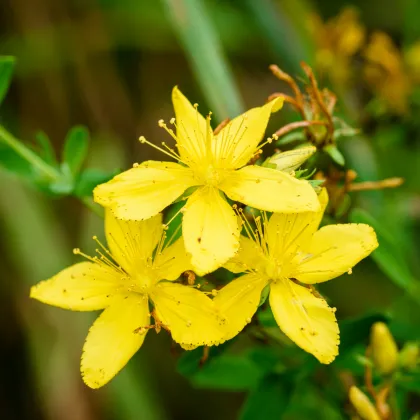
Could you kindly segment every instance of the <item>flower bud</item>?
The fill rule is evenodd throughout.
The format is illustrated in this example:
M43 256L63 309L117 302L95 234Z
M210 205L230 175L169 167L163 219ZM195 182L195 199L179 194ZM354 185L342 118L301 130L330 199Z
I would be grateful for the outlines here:
M363 420L381 420L374 406L370 400L360 389L355 386L351 386L349 393L349 398L357 413Z
M407 370L411 370L415 369L420 359L420 351L418 343L414 342L407 342L401 350L399 358L400 362L400 366Z
M386 324L382 322L376 322L372 327L370 340L373 361L374 365L378 372L384 375L387 375L393 372L397 366L398 360L398 348Z

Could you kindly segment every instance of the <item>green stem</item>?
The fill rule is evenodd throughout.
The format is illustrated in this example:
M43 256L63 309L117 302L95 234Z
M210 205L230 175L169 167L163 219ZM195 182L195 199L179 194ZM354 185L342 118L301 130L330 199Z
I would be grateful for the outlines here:
M23 158L30 163L41 172L49 178L53 180L57 180L60 176L58 171L56 169L49 165L17 139L2 126L0 126L0 138L10 147Z

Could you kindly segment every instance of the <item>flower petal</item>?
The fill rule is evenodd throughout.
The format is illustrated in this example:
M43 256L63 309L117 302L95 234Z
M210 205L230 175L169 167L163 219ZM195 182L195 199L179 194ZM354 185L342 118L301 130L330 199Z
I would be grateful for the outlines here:
M233 273L241 273L252 270L258 269L262 265L264 265L266 258L259 245L254 241L249 238L242 235L240 238L240 242L239 249L235 256L229 260L222 266Z
M84 345L81 363L81 372L85 383L92 388L98 388L106 384L122 369L141 346L145 338L147 330L146 328L136 331L142 327L148 327L150 322L148 302L147 297L133 293L125 296L118 296L106 310L99 316L90 329Z
M375 232L370 226L363 224L340 224L325 226L315 233L309 247L308 252L305 256L296 257L296 269L290 276L304 283L311 284L322 282L332 279L351 270L351 268L377 248L378 244Z
M94 200L105 207L110 207L116 216L121 219L142 220L150 218L160 212L175 200L188 188L196 184L192 171L176 163L168 162L147 161L140 165L124 172L118 175L108 182L97 186L94 190Z
M235 118L214 137L212 144L212 149L215 162L218 167L237 168L244 166L251 159L264 135L271 113L279 110L283 104L283 100L278 98L263 106L254 108Z
M116 270L99 264L88 262L82 262L66 268L50 279L41 282L31 288L30 297L38 300L44 303L66 309L77 311L88 311L102 309L106 307L110 304L110 295L112 296L120 284L121 276Z
M151 290L151 298L155 306L155 312L158 318L171 332L173 340L180 344L185 348L193 348L197 346L218 344L223 340L224 332L223 326L225 322L225 318L221 316L213 301L203 293L194 288L170 282L160 282Z
M108 246L114 259L129 273L134 275L141 263L147 264L149 259L152 257L153 252L161 238L163 233L162 215L159 214L144 221L122 220L116 217L111 210L107 209L105 213L105 228Z
M178 150L182 160L188 165L200 163L206 156L206 151L207 127L206 120L181 92L175 85L172 94L172 100L176 118L177 130L177 136Z
M316 152L316 147L311 146L309 147L304 147L276 154L269 158L266 162L270 164L276 165L276 170L280 170L287 173L291 173L298 168L311 156Z
M203 187L195 191L187 201L183 218L183 236L186 250L192 255L192 263L196 272L202 275L218 268L235 254L239 246L239 229L237 217L232 208L220 194L217 189L210 187Z
M287 279L283 279L271 284L269 299L270 304L275 320L283 332L302 349L312 354L322 363L326 364L331 363L338 354L339 336L339 328L334 313L334 309L330 308L324 299L316 297L312 294L310 290Z
M220 189L224 191L232 200L238 201L259 209L268 211L288 213L310 211L318 211L320 206L317 196L314 190L307 181L299 180L283 172L268 168L257 166L247 166L234 172L220 185Z
M263 289L267 284L268 280L256 274L253 273L244 275L234 280L219 290L213 301L220 310L227 318L227 322L225 325L226 333L223 339L228 340L235 336L250 322L258 307Z
M154 265L157 271L157 277L161 280L163 279L172 281L178 279L182 272L193 269L190 255L186 252L183 239L181 238L174 243L164 249L160 254L155 257Z
M323 214L328 203L328 194L324 187L318 197L320 207L319 211L313 212L291 213L273 213L269 220L266 229L266 239L271 255L275 255L285 260L299 249L303 248L306 249L311 240L314 233L318 230Z

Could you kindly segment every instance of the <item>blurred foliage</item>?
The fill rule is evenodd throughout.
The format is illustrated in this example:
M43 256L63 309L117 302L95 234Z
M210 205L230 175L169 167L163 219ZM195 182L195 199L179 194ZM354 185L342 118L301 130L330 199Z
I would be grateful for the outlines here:
M420 240L420 126L417 120L420 101L419 1L354 2L345 10L345 2L275 1L165 0L161 2L100 0L55 2L42 0L31 3L18 1L1 4L0 71L0 221L2 231L1 332L3 361L21 370L6 368L1 375L0 417L6 419L215 419L353 419L357 412L347 397L352 386L360 387L385 419L388 408L396 420L413 418L420 410L420 371L418 363L420 305L418 244ZM43 308L28 299L28 287L71 262L71 247L78 245L92 246L86 239L102 231L101 220L87 210L102 211L91 201L91 190L134 162L156 157L149 149L138 146L137 137L146 132L150 138L161 139L156 120L170 116L169 90L177 83L206 109L213 109L217 122L263 102L275 91L293 98L293 88L273 77L267 69L272 62L289 75L303 93L304 113L289 105L273 119L268 131L289 125L291 131L281 136L274 146L286 150L312 143L318 151L308 162L306 175L316 170L317 182L326 178L331 200L324 222L366 222L375 228L381 246L350 275L322 286L321 292L337 304L341 336L340 355L332 365L324 366L292 344L277 328L270 309L264 302L244 334L219 347L211 348L208 360L202 364L203 348L188 352L172 349L164 332L149 341L111 385L96 393L84 387L78 375L79 354L90 316L79 314L79 323L58 309ZM399 350L399 363L390 374L381 374L372 357L371 327L379 321L387 324ZM226 270L220 269L198 282L209 290L230 281ZM328 115L315 102L318 87L326 103L337 104ZM164 217L171 219L183 205L182 201L173 205ZM309 64L314 70L301 72L300 60ZM405 178L403 186L392 180L395 176Z

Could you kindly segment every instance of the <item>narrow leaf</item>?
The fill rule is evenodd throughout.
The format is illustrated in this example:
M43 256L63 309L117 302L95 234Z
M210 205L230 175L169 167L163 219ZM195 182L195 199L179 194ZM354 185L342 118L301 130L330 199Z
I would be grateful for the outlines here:
M212 109L220 120L240 114L244 109L241 97L234 81L234 77L224 54L221 42L210 18L205 2L201 0L163 0L167 7L168 17L184 49L193 71Z
M12 78L13 71L15 63L15 58L10 56L1 56L0 59L0 105L6 95Z
M66 137L64 146L62 159L68 166L73 176L77 176L82 166L87 155L89 142L89 132L85 127L81 126L74 126L68 133Z

